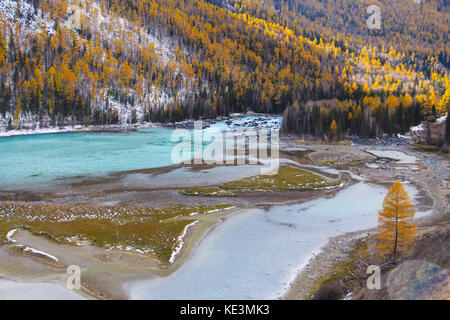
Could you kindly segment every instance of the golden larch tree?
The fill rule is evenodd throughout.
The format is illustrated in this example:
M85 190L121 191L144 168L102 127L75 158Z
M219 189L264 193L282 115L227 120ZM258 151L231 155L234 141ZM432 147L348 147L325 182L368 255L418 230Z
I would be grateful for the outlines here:
M338 139L337 138L338 132L338 128L337 124L335 120L334 119L330 127L330 140Z
M377 235L377 238L379 242L378 247L381 255L388 256L391 254L395 258L398 253L404 252L414 244L416 236L416 225L414 222L414 210L408 194L403 184L397 181L389 190L383 204L383 210L379 212L379 231Z

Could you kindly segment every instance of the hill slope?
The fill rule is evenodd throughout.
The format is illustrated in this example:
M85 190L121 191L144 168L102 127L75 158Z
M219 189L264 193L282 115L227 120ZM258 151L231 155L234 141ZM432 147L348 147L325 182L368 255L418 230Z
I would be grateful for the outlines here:
M338 134L349 132L365 135L401 132L428 116L436 117L445 112L450 96L444 37L448 36L448 5L437 0L428 1L414 9L432 13L437 19L424 22L415 29L411 27L387 28L384 34L371 34L363 30L365 16L355 14L364 9L365 1L329 1L191 0L182 1L148 0L85 1L67 0L3 0L0 7L0 130L76 124L100 124L179 120L187 118L210 117L248 111L286 113L285 130L318 135L327 134L332 121L337 121ZM417 31L419 40L406 47L397 41L399 37L412 37ZM412 3L397 2L393 7L402 9ZM423 49L420 45L425 39L428 43Z

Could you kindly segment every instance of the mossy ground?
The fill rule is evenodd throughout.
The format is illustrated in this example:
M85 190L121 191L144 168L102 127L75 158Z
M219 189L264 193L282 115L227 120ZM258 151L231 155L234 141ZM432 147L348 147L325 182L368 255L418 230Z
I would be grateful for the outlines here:
M220 196L231 196L236 195L238 191L253 192L266 192L289 191L305 191L318 190L326 188L338 187L341 183L340 181L334 182L330 182L318 175L302 169L290 167L284 167L279 170L278 174L272 175L264 175L251 177L223 184L219 187L215 188L196 188L181 190L180 193L185 195Z
M109 248L118 247L145 253L153 256L163 262L167 262L178 243L178 238L182 233L187 225L195 221L194 217L190 218L190 214L197 213L199 214L218 209L224 209L231 206L226 205L216 206L192 207L142 208L65 206L57 205L33 205L10 203L2 203L0 207L0 244L7 241L6 236L9 231L18 228L27 230L33 233L46 236L58 242L69 243L69 239L73 237L89 240L92 244Z

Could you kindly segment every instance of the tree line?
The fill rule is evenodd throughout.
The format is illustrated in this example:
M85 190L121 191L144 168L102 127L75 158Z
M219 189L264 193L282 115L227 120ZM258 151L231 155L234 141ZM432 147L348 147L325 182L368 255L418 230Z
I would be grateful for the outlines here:
M24 16L18 8L13 21L0 17L0 116L9 119L9 128L22 128L26 117L31 115L43 126L78 124L103 124L145 121L177 121L189 118L211 118L232 113L249 111L287 114L286 130L322 136L335 119L339 134L347 132L365 136L402 132L425 117L442 115L450 98L448 73L437 56L415 55L413 50L402 51L386 43L364 46L357 38L325 28L320 22L308 24L295 14L298 8L289 1L262 2L254 0L241 1L167 0L105 0L71 1L80 6L80 25L75 27L68 23L70 8L67 0L21 0L33 6L32 18ZM29 19L43 21L36 30L28 30Z

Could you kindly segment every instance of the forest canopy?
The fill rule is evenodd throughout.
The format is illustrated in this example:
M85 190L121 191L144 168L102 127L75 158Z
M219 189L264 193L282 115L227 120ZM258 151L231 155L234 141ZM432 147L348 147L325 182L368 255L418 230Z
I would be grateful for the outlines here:
M42 127L81 124L106 124L145 121L176 121L188 118L210 118L237 112L285 113L285 130L302 134L326 135L333 121L337 123L337 132L371 136L404 132L424 119L435 119L447 112L450 99L450 86L448 70L448 4L444 0L416 1L377 1L385 14L382 31L368 32L365 26L366 1L302 0L298 1L224 0L90 0L86 1L50 0L7 0L0 8L0 118L8 129L19 129L30 125ZM420 13L423 19L412 18L409 10ZM73 14L79 14L79 23L73 24Z

